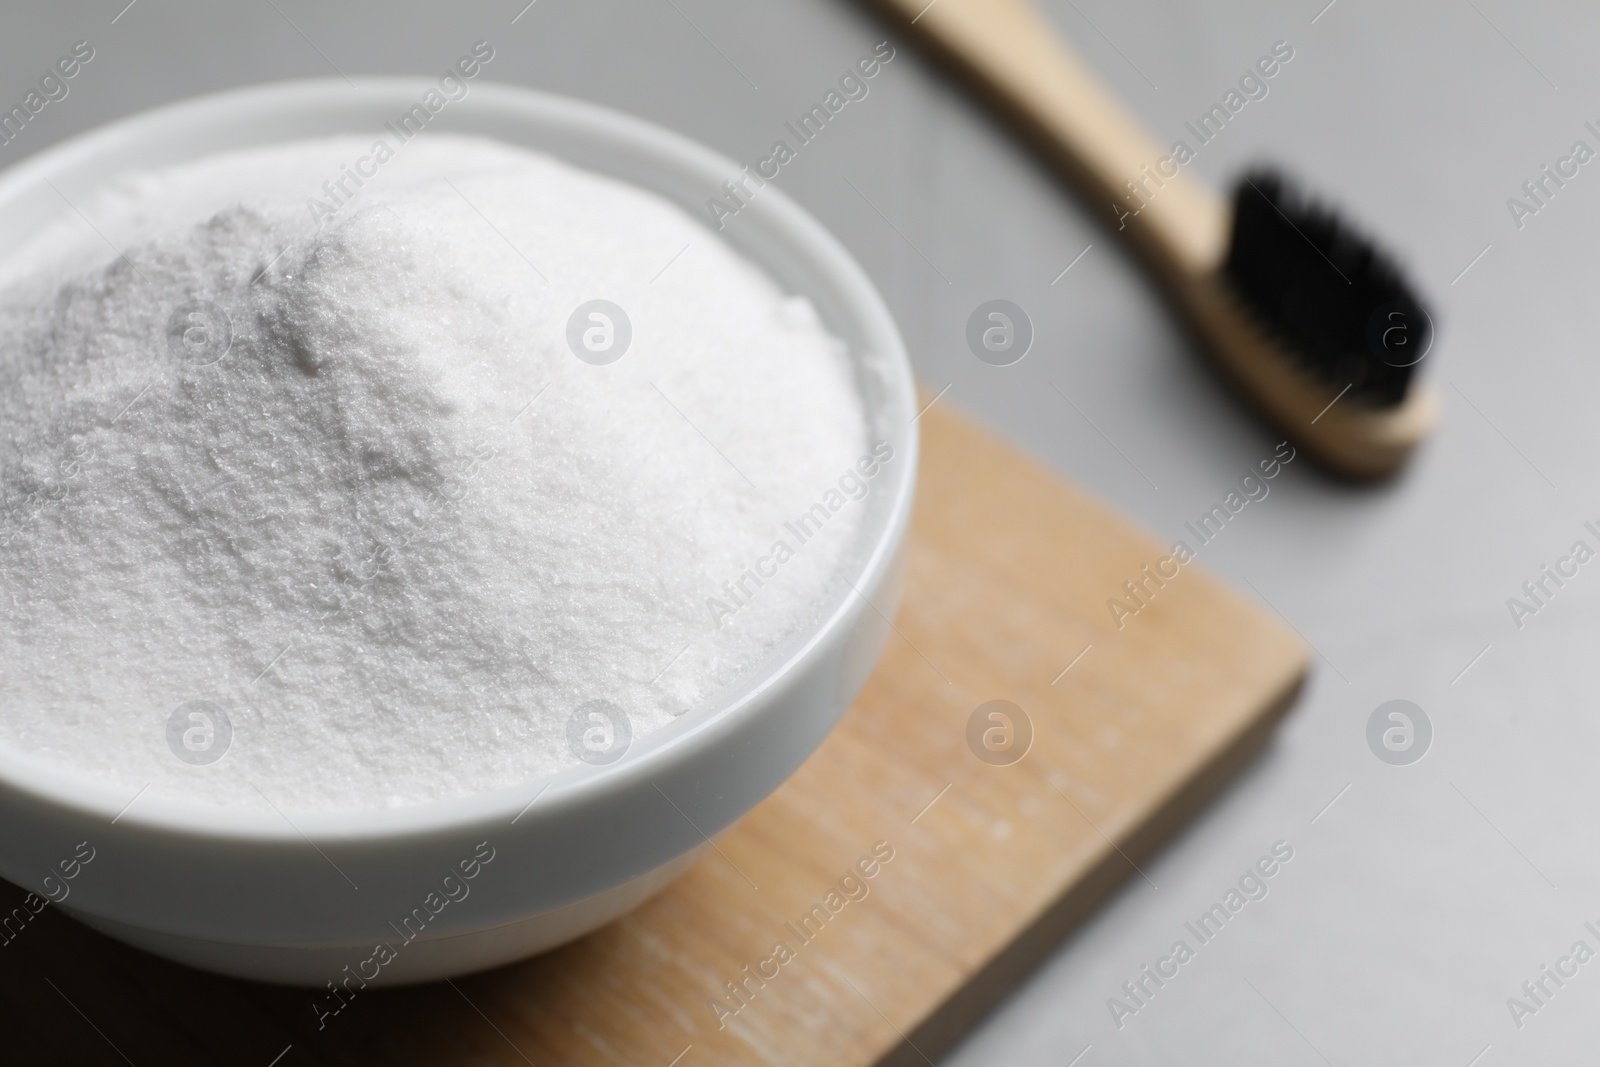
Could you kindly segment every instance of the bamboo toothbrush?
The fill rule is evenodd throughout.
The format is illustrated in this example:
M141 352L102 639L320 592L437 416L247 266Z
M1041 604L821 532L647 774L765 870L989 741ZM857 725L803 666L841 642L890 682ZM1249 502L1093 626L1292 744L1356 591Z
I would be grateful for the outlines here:
M1100 85L1028 0L877 0L968 77L1059 165L1094 205L1111 204L1108 216L1160 280L1230 381L1271 421L1334 472L1353 479L1377 479L1393 473L1433 427L1439 407L1436 393L1411 373L1432 342L1433 326L1422 304L1388 256L1325 209L1308 202L1271 171L1254 171L1242 177L1232 206L1171 162L1154 173L1166 154Z

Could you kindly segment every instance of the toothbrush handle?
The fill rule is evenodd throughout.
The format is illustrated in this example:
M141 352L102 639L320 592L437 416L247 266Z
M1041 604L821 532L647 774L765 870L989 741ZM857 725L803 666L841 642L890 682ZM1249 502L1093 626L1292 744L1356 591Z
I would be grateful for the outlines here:
M1219 269L1226 251L1231 225L1231 210L1214 192L1169 162L1170 177L1159 172L1158 163L1168 155L1110 94L1070 50L1065 41L1030 0L922 0L876 0L941 51L997 103L1079 187L1094 211L1118 227L1120 220L1152 267L1176 285ZM1136 216L1121 214L1140 206L1124 183L1144 183L1144 206Z

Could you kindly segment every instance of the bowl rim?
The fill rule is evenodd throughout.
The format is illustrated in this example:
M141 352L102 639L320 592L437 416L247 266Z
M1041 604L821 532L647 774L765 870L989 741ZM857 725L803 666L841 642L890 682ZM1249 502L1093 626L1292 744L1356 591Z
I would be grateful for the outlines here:
M748 670L705 702L639 740L614 765L571 767L510 786L400 807L321 810L238 807L132 795L123 787L0 743L0 791L30 807L47 807L70 817L115 823L125 830L178 836L253 840L273 844L304 841L377 842L496 824L538 805L539 822L620 794L687 762L797 676L866 610L879 611L866 596L888 577L909 524L919 458L918 432L912 417L896 440L889 502L864 521L853 562L807 631L781 642L772 658ZM207 125L223 118L243 125L253 116L329 109L330 94L347 108L409 105L434 86L432 78L403 76L301 79L263 83L197 96L124 116L36 152L0 172L0 212L16 210L15 198L42 182L71 175L126 146L191 125ZM848 318L854 319L884 380L888 411L916 412L917 394L910 362L896 324L877 288L835 236L772 181L743 208L821 275L833 279ZM487 79L472 82L469 106L552 129L582 127L599 142L647 154L657 165L702 175L710 192L741 172L740 164L686 136L630 114L582 100ZM92 184L98 187L120 174L302 137L337 136L340 130L319 129L288 137L267 137L102 174ZM689 205L660 188L643 186L690 213ZM562 158L559 151L506 138L505 142ZM735 241L736 250L767 272L772 268ZM447 128L447 132L496 138L477 129ZM867 357L853 344L850 358L859 366ZM371 133L352 122L346 133ZM360 104L347 99L353 85Z

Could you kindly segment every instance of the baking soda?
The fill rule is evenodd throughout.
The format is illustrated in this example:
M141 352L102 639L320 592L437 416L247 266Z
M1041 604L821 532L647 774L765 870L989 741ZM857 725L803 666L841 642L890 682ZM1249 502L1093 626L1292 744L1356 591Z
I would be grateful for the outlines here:
M341 137L253 149L125 179L76 203L84 211L45 228L0 270L0 744L128 788L211 803L326 810L408 805L518 784L636 742L756 668L819 616L859 538L867 494L893 452L872 439L849 355L805 300L790 296L673 205L639 189L489 140L433 134L411 145L333 219L314 219L304 205L367 141Z

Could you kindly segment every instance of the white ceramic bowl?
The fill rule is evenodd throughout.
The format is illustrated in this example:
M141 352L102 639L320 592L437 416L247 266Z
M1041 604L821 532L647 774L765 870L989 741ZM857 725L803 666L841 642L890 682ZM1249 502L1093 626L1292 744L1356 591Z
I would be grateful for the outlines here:
M0 875L58 902L83 922L152 952L200 967L257 979L319 986L357 972L373 985L421 981L506 963L579 936L627 912L684 870L708 842L783 782L819 744L862 686L881 648L900 594L904 542L917 466L914 383L901 340L885 305L858 265L822 227L771 184L729 223L722 236L792 292L806 295L851 350L875 434L895 449L864 502L863 536L834 597L815 625L706 705L635 743L622 760L609 766L584 765L526 786L403 809L294 815L183 804L145 796L130 808L128 789L64 776L21 754L0 748ZM432 83L411 78L281 83L206 97L125 119L47 150L0 175L0 247L14 247L64 210L57 193L83 194L117 174L270 142L341 133L371 133L418 101ZM544 152L652 190L708 221L704 201L739 171L735 163L668 131L593 105L513 88L476 82L469 98L444 110L429 127L488 136ZM93 862L64 874L81 841L93 850Z

